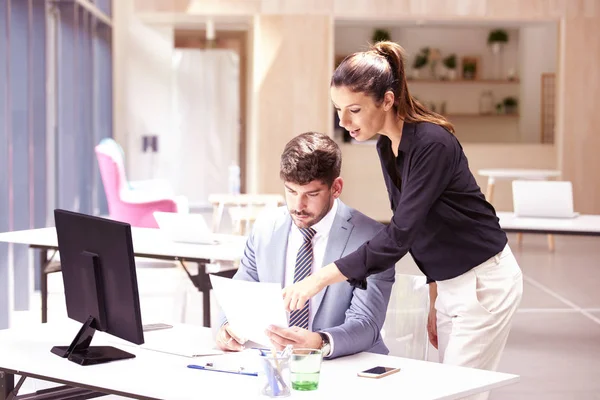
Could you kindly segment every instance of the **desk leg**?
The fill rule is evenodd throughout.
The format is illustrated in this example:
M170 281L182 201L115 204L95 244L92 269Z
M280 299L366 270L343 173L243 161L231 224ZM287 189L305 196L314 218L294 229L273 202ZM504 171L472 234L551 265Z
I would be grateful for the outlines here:
M210 303L210 289L205 289L203 292L203 326L206 327L211 327Z
M41 315L42 323L47 323L47 309L48 287L48 282L46 270L47 262L48 264L47 250L43 249L40 249L39 265L40 271L40 281L41 303Z
M194 285L203 295L203 327L211 327L210 292L212 288L209 275L206 272L206 265L203 261L198 263L198 275L192 275L186 266L184 260L179 260L184 270ZM215 275L224 277L231 278L236 274L236 270L234 269L224 271L215 273Z
M3 371L0 371L0 400L7 400L9 396L12 392L14 388L14 375L7 373Z
M198 286L202 292L203 296L203 327L211 327L210 294L212 287L209 276L206 272L206 268L205 265L201 264L198 271L199 272L198 277L202 280L202 284ZM236 269L226 270L227 271L217 272L215 275L227 278L233 278L237 270Z
M495 179L491 177L488 178L488 179L486 191L485 196L486 199L491 205L493 196L494 193Z
M555 250L555 246L554 235L552 234L548 234L547 237L547 239L549 250L553 252Z
M198 276L203 281L199 288L202 293L203 297L203 327L211 327L211 321L210 293L211 287L210 282L210 278L206 272L206 266L203 264L198 264Z

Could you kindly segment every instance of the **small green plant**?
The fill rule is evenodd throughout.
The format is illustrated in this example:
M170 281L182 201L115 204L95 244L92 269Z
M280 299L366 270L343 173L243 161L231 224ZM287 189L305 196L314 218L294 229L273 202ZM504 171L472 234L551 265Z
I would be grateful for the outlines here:
M512 97L507 97L503 99L503 101L504 109L507 114L512 114L516 112L518 102L516 98Z
M384 29L375 29L375 30L372 36L372 42L375 43L382 41L391 41L391 37L390 32Z
M512 97L506 97L505 99L504 97L503 103L505 107L515 107L517 106L517 102L516 98Z
M456 55L454 54L452 54L443 59L443 63L445 67L452 70L456 68Z
M417 55L414 60L413 67L415 69L420 69L426 65L428 61L428 59L426 55L421 53Z
M464 63L462 68L463 70L463 78L466 79L475 79L476 73L476 64L467 62L465 63Z
M466 63L463 68L463 71L466 72L471 73L475 73L476 69L476 65L471 63Z
M497 29L491 31L488 36L488 44L497 43L507 43L508 41L508 34L505 30L501 29Z
M430 49L427 47L423 48L422 48L420 52L416 55L413 64L413 68L418 70L425 66L429 61L429 57Z

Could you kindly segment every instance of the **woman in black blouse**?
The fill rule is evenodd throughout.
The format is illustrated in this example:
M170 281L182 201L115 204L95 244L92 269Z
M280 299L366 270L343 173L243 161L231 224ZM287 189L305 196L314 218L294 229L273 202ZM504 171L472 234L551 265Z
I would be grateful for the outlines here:
M405 76L402 47L393 42L379 42L369 50L348 56L334 72L331 82L331 97L340 119L340 124L358 141L368 140L378 133L377 149L394 216L387 227L355 252L327 266L284 291L285 303L289 310L301 308L306 301L328 285L346 280L358 288L366 288L366 277L392 265L409 252L430 283L431 308L428 328L432 344L440 349L440 358L447 363L493 370L497 365L508 334L512 317L520 301L522 292L522 273L507 244L507 237L500 227L493 207L487 202L469 169L467 160L460 144L454 135L454 128L444 117L429 110L410 95Z

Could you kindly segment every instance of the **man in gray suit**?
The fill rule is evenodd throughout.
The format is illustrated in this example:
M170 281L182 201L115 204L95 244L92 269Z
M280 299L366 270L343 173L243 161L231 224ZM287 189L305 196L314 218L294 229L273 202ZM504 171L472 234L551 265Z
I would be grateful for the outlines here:
M247 241L245 253L234 279L281 283L283 288L302 279L322 267L352 252L382 229L383 225L347 206L339 199L344 183L340 176L341 152L336 143L326 135L309 132L297 136L287 144L281 157L280 176L284 183L287 206L263 213L257 220ZM320 348L328 359L365 351L384 354L389 353L380 336L394 279L394 268L368 277L366 290L353 288L349 283L343 282L330 286L312 298L305 308L290 313L289 328L269 327L266 332L275 348L280 349L289 344L299 348ZM217 335L217 343L221 349L235 351L243 349L244 339L238 337L226 322Z

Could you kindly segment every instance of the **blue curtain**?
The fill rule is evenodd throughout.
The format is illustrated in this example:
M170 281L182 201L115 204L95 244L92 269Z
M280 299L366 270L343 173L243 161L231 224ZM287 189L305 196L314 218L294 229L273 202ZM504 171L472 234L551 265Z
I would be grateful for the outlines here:
M98 20L74 2L59 2L48 0L0 0L0 232L44 227L52 223L52 215L49 210L60 208L92 214L106 214L107 208L93 147L104 137L112 137L112 74L111 27ZM10 310L29 310L30 286L32 282L39 288L39 260L35 259L33 265L27 246L0 243L0 330L10 325ZM60 16L55 19L57 33L52 58L47 51L49 9ZM107 15L111 15L111 0L96 0L95 5ZM56 111L56 126L47 126L49 109ZM55 76L48 77L46 66L48 59L54 60ZM56 79L52 86L56 88L56 93L46 94L47 79ZM48 197L48 180L54 183L54 196ZM49 107L48 100L57 102ZM49 151L54 157L47 158Z

